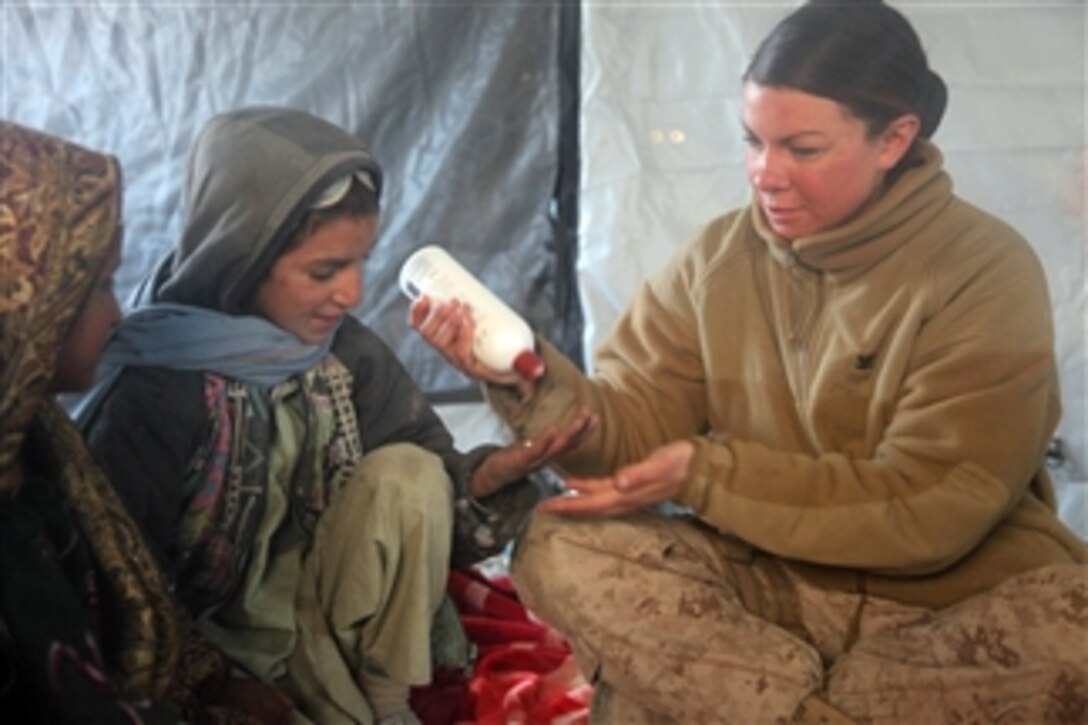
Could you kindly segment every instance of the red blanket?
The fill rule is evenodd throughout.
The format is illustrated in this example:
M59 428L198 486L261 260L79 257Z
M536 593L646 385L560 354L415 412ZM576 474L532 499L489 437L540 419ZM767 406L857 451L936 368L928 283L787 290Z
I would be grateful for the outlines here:
M584 725L588 719L591 688L579 672L567 642L554 630L534 618L521 603L507 577L485 577L477 568L451 572L448 590L461 615L461 620L469 639L477 646L477 660L471 673L438 672L431 686L412 690L412 707L426 725Z

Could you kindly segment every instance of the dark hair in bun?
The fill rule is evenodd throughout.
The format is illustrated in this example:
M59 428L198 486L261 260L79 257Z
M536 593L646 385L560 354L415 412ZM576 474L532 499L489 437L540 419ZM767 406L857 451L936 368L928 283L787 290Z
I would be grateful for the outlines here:
M947 90L942 78L930 69L919 38L908 20L898 11L877 0L813 0L782 20L761 43L745 73L744 79L763 86L788 88L831 99L845 106L866 123L871 134L880 134L894 118L913 112L920 120L920 136L927 139L935 132L943 116L947 101Z

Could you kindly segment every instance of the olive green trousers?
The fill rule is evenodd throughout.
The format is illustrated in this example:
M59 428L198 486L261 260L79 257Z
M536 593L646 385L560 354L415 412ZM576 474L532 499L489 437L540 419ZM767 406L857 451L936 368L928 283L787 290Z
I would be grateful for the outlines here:
M449 618L435 618L446 597L452 530L452 485L440 459L418 447L399 443L369 453L318 523L313 546L304 559L297 597L298 640L288 664L286 687L296 699L302 713L321 725L373 722L373 713L358 683L363 670L410 686L431 682L435 622L449 622ZM460 627L455 615L451 625Z

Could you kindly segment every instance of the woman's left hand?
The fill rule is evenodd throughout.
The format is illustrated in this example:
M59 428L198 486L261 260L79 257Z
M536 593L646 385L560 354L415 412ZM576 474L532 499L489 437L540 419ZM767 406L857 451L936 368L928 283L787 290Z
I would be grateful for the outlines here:
M581 408L570 421L560 428L549 426L536 436L512 443L491 453L477 468L472 476L469 492L474 498L483 498L497 491L506 485L522 478L526 475L549 464L553 458L576 448L593 428L597 420L596 414L586 408Z
M648 506L677 498L682 492L690 473L691 461L695 452L695 445L689 440L680 440L662 446L641 461L622 467L611 476L592 478L570 478L565 481L567 494L546 500L538 506L539 510L557 514L586 517L620 516Z

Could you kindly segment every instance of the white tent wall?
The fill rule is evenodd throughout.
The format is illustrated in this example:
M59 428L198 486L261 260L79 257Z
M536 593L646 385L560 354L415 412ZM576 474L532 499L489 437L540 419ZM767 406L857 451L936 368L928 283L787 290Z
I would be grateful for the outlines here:
M761 37L797 2L590 2L582 10L582 111L578 281L585 322L584 348L589 356L639 285L706 221L748 200L739 104L740 78ZM1010 222L1033 244L1046 270L1053 300L1063 389L1064 417L1058 430L1063 456L1053 466L1063 517L1088 538L1088 317L1086 199L1086 12L1083 0L1056 2L981 0L974 2L890 1L913 21L934 67L946 80L951 101L936 137L960 196ZM1015 421L995 421L995 425L1015 425Z

